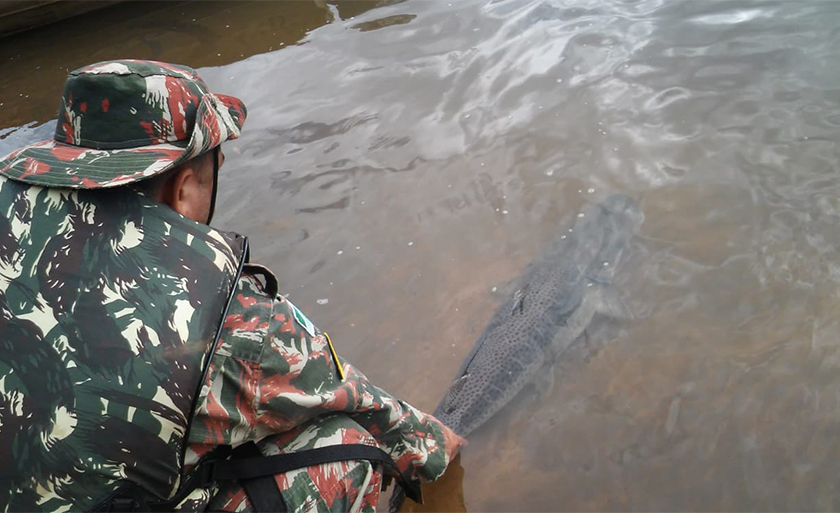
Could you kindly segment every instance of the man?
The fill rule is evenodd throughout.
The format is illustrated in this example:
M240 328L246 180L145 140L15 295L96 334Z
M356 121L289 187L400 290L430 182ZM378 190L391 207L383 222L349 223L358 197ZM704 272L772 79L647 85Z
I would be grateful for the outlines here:
M238 137L246 117L245 105L236 98L212 93L192 68L151 61L124 60L99 63L71 72L65 84L54 139L18 149L0 162L0 462L0 509L16 511L119 510L209 510L374 511L385 476L394 477L417 498L417 482L438 479L463 441L435 419L388 395L336 355L329 337L277 291L277 281L267 269L248 263L247 239L208 227L214 209L218 172L224 161L220 143Z

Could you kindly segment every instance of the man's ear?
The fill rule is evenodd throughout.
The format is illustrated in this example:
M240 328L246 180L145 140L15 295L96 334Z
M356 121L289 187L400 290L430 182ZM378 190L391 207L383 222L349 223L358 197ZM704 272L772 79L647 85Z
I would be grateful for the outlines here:
M204 219L196 219L202 214L199 212L201 205L201 194L200 183L198 179L197 172L193 167L189 161L177 170L162 187L161 201L169 206L174 210L184 216L202 223Z

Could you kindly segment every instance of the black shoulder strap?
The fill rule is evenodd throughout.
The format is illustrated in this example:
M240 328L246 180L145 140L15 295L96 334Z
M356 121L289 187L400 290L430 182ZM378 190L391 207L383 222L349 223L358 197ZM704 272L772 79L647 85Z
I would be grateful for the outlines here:
M269 512L286 513L288 509L275 480L274 475L266 475L252 478L240 478L239 481L249 499L254 510L258 512ZM254 442L249 442L242 445L235 450L233 457L238 458L259 459L263 458L263 456Z
M217 453L197 466L172 499L157 502L143 501L136 486L125 488L102 504L98 511L170 511L175 507L196 488L208 486L215 482L239 481L256 511L287 511L285 503L273 477L296 469L333 462L353 460L365 460L382 463L395 477L405 492L406 496L419 503L422 499L419 485L402 474L390 456L380 448L362 444L350 444L329 446L291 453L269 456L263 456L254 442L246 442L231 452L228 446L220 447Z
M288 511L273 476L301 468L339 461L364 460L382 463L395 477L404 491L406 496L416 502L421 502L420 486L400 472L390 455L380 448L362 444L333 445L309 450L264 457L254 442L248 442L231 451L230 446L222 446L209 458L198 464L173 498L165 501L145 501L137 485L122 488L119 492L102 503L95 511L171 511L195 489L207 487L215 482L228 481L239 481L256 511Z
M365 460L381 463L393 473L408 497L417 502L421 502L421 494L420 487L401 473L391 457L380 448L362 444L350 444L329 446L292 453L269 456L263 456L254 442L248 442L234 449L231 459L225 460L216 459L207 462L202 474L204 482L239 481L256 511L265 512L273 511L282 512L287 511L285 502L273 476L301 468L340 461L357 460Z
M208 462L210 466L206 471L207 478L212 481L245 480L285 473L295 469L339 461L364 460L381 463L389 469L406 492L406 496L417 502L421 502L421 493L419 485L402 474L390 456L380 448L362 444L344 444L311 449L305 451L269 456L262 456L257 449L258 457L236 457L229 460Z

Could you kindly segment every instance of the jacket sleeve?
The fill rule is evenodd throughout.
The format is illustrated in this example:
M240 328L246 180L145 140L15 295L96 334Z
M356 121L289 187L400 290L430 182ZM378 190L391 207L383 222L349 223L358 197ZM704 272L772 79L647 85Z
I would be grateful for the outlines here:
M395 398L373 384L353 366L342 361L343 380L326 338L291 302L282 297L273 298L265 293L259 280L252 275L243 275L223 327L216 351L209 364L197 406L189 437L190 445L187 463L193 463L202 455L218 445L235 444L293 430L317 417L339 412L347 414L372 435L382 449L389 453L403 472L409 477L428 482L440 477L461 446L463 440L436 419Z

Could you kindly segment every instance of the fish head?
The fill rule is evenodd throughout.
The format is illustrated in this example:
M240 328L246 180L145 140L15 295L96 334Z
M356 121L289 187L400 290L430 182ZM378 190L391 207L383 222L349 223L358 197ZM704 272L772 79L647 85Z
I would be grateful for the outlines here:
M461 391L469 378L469 374L463 374L452 383L437 407L433 413L435 417L449 427L455 430L460 414L458 404L458 400Z
M470 379L470 373L465 373L454 381L433 413L433 416L458 434L465 435L464 415L469 407L469 403L462 398L462 393L469 383Z
M636 233L644 220L644 216L639 207L637 202L632 198L623 194L613 194L602 201L599 205L603 215L610 218L612 222L619 230L628 232L632 235Z
M598 247L584 273L589 280L600 283L605 284L611 281L622 254L629 241L639 230L644 220L644 216L635 200L623 194L615 194L608 197L595 206L597 212L593 220L598 233Z

